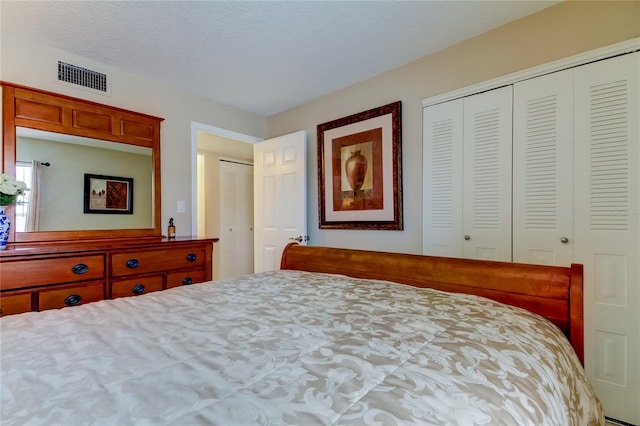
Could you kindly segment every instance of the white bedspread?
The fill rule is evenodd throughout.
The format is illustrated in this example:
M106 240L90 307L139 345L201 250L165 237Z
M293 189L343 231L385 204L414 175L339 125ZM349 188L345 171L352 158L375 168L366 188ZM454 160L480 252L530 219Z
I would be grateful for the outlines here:
M341 276L290 271L278 271L228 280L188 286L146 295L105 301L72 308L11 316L1 319L1 424L87 425L194 425L286 424L293 425L364 424L389 425L604 425L602 410L568 341L555 326L528 312L472 296L450 294L379 281L357 280Z

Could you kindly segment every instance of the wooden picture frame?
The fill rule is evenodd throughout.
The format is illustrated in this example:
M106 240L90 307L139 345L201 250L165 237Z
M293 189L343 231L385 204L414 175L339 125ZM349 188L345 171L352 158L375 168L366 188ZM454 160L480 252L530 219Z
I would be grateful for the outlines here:
M120 177L90 174L84 174L84 213L109 214L133 214L133 178Z
M401 101L393 103L318 125L317 130L318 145L319 217L319 229L399 230L403 230L401 161Z

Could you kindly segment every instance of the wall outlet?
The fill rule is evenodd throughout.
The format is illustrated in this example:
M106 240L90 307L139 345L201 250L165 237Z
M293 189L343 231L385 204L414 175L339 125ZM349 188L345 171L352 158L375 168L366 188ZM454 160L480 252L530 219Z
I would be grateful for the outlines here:
M185 201L183 200L178 200L177 203L177 212L182 213L186 212L185 211Z

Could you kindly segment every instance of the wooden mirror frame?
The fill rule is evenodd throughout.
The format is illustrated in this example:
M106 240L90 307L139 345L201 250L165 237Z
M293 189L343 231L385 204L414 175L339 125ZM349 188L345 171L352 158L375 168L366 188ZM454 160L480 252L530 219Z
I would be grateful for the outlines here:
M161 199L160 124L164 119L50 92L0 81L2 87L3 129L3 172L15 176L16 154L16 127L22 127L57 133L66 134L152 148L153 174L152 179L153 205L152 228L128 229L42 231L16 233L13 226L10 231L9 243L21 244L25 243L58 242L73 241L85 239L161 237ZM9 219L13 222L15 218L15 210L11 207L8 211Z

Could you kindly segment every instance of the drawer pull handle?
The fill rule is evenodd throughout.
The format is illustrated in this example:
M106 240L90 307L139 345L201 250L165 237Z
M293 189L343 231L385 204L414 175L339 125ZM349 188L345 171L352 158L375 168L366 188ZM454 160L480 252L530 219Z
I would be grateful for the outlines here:
M193 279L190 277L186 277L182 280L182 284L185 285L189 285L193 284Z
M134 294L138 295L144 293L145 291L146 290L144 285L140 284L136 285L132 288L133 295Z
M64 303L68 306L74 306L78 305L82 302L82 298L81 296L76 294L72 294L72 295L67 296L64 301Z
M197 255L193 253L191 253L186 256L186 260L190 262L193 262L197 260Z
M131 259L126 262L126 267L130 269L134 269L138 267L139 265L139 261L136 259Z
M80 275L80 274L84 274L89 271L89 266L85 264L80 263L75 265L72 268L72 273Z

